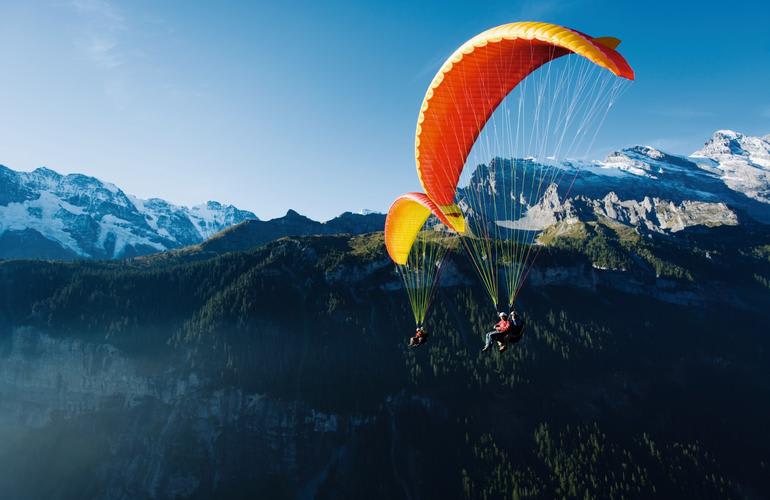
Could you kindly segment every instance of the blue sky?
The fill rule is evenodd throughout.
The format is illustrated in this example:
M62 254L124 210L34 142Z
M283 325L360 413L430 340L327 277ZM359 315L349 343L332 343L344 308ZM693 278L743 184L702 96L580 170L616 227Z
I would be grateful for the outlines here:
M623 39L620 49L636 70L637 79L610 115L595 145L597 157L615 148L644 143L678 153L692 153L715 129L730 128L750 134L770 134L770 6L764 2L594 2L582 1L428 2L390 1L348 2L177 2L81 0L0 2L0 163L22 171L45 165L65 173L79 172L105 179L140 197L161 197L186 206L213 199L254 211L261 219L282 215L289 207L323 221L346 210L385 209L397 194L420 188L414 172L413 146L415 119L425 88L444 59L462 42L488 27L520 20L539 20L567 25L595 36L610 35Z

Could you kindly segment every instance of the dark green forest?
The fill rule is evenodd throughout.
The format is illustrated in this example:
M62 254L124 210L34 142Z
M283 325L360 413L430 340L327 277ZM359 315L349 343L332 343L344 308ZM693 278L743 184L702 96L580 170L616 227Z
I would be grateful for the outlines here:
M762 498L770 496L770 338L770 233L765 225L683 230L675 235L643 234L617 223L597 222L542 236L545 245L517 305L528 325L522 341L504 353L480 351L483 335L495 320L495 313L462 254L453 254L427 322L432 341L417 350L405 346L415 327L397 273L385 255L381 233L285 238L252 249L221 254L193 250L128 260L71 262L7 261L0 263L0 351L9 349L10 337L21 328L58 338L114 346L152 379L199 377L203 393L236 389L270 399L286 407L311 409L350 422L322 439L312 432L297 444L297 467L289 471L249 467L272 454L239 423L220 427L211 453L196 448L195 426L179 431L178 449L168 451L176 467L201 478L189 498L289 498L306 496L310 484L316 498ZM0 488L31 496L85 498L102 487L108 473L89 475L119 454L112 435L127 422L125 406L102 403L91 413L61 416L0 454L0 464L10 468ZM85 440L91 442L76 470L62 465L60 447ZM38 481L24 479L33 468L50 472L69 486L50 489ZM162 402L142 401L137 408L162 407ZM150 436L161 430L131 422ZM164 495L134 490L134 498Z

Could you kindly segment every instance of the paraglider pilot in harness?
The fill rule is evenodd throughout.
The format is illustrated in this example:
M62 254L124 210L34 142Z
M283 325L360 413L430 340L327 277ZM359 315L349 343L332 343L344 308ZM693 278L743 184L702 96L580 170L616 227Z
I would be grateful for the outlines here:
M516 343L522 338L523 334L524 322L515 310L509 315L504 312L499 313L499 320L494 326L494 330L486 334L486 343L481 352L488 350L491 346L493 341L497 342L499 351L503 352L507 349L507 345Z
M429 336L428 332L425 332L422 326L418 326L414 336L410 338L409 345L410 348L415 348L427 343Z

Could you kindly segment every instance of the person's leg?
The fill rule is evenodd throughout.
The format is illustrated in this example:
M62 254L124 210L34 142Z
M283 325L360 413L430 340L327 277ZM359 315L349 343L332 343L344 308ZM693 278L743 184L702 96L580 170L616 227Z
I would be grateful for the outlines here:
M484 350L488 349L492 344L493 342L498 341L502 338L502 334L495 330L494 331L488 332L486 335L486 343L484 347Z

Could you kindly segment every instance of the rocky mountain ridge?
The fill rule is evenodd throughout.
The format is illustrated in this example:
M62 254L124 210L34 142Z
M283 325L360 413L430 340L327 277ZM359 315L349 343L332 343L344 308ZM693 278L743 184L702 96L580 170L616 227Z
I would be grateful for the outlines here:
M181 207L157 198L143 200L129 195L113 184L80 174L62 175L43 166L31 172L18 172L0 165L0 258L119 258L146 254L197 243L234 224L256 217L253 213L214 201L192 207Z
M383 230L385 215L377 212L359 213L346 212L326 222L319 222L302 215L293 210L288 210L286 214L282 217L266 221L256 220L248 220L231 227L204 241L195 248L207 252L220 253L248 249L283 237L292 236L326 235L335 234L350 234L354 235L379 231Z
M540 231L559 223L575 223L607 219L648 231L662 233L677 232L693 226L703 226L738 225L739 221L737 214L724 202L709 202L693 200L685 200L678 203L656 197L645 196L642 200L621 200L615 192L611 191L601 199L593 199L582 195L570 197L563 201L559 198L557 185L551 185L538 203L530 207L522 218L514 221L498 221L501 226L523 230Z
M478 166L464 193L468 206L478 205L480 199L498 207L481 208L488 214L516 214L516 217L498 217L497 224L515 229L539 231L559 222L589 221L604 218L643 230L661 233L675 232L694 226L736 225L747 220L770 224L770 142L765 138L747 136L732 131L722 130L716 132L703 148L688 157L669 154L648 146L635 146L614 152L601 161L588 162L566 161L557 163L539 162L533 159L515 160L495 158L487 165ZM546 179L535 195L520 186L527 186L524 176L534 177L537 185L539 175ZM560 183L548 183L549 178L562 178ZM510 197L493 195L489 193L510 193ZM511 161L522 162L512 169Z

